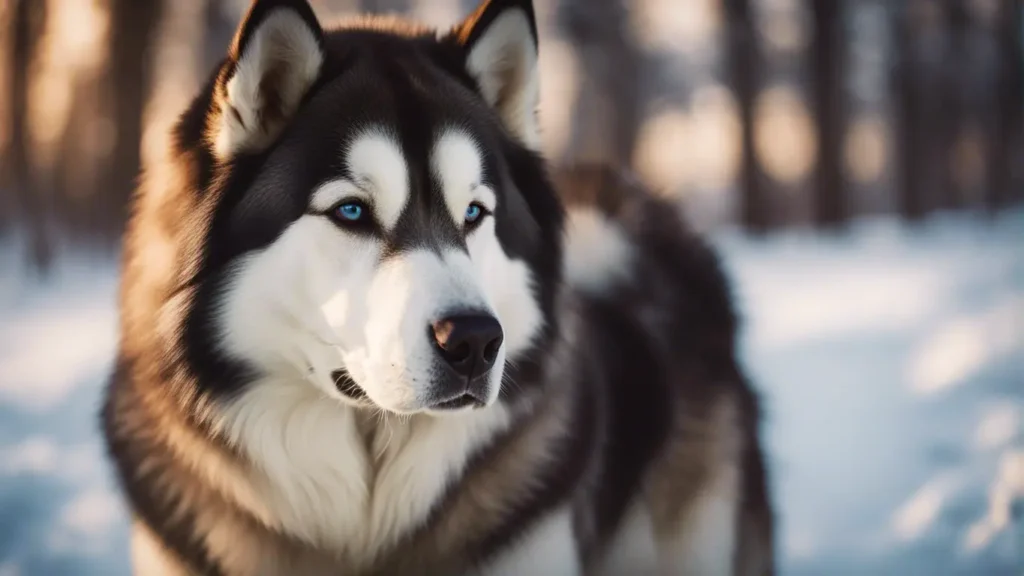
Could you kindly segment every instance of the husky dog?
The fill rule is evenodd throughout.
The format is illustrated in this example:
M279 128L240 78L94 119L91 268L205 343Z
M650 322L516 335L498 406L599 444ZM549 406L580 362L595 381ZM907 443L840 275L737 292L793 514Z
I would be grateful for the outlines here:
M759 442L758 403L735 359L735 321L727 285L712 252L686 229L674 209L619 172L594 165L548 171L538 152L538 34L530 0L490 0L446 33L390 17L365 17L324 29L306 0L256 0L248 11L225 60L177 123L166 160L147 168L134 205L124 250L119 356L102 411L105 435L133 520L133 563L137 574L312 575L414 574L551 575L609 574L764 575L773 572L772 516Z

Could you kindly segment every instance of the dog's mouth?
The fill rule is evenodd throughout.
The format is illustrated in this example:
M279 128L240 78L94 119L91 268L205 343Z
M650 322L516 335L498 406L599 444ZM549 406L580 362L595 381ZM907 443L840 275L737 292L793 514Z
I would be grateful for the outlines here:
M343 395L358 404L367 406L372 405L372 401L365 392L344 369L338 369L331 373L332 378L338 391ZM432 410L441 412L450 411L456 411L467 407L482 408L487 404L479 397L468 392L446 400L434 403L428 407Z
M345 369L334 370L331 375L337 389L340 393L349 398L360 403L367 403L371 401L363 390L351 377Z
M433 410L446 411L459 409L471 406L478 408L484 407L485 403L473 396L467 393L452 399L440 402L429 407Z

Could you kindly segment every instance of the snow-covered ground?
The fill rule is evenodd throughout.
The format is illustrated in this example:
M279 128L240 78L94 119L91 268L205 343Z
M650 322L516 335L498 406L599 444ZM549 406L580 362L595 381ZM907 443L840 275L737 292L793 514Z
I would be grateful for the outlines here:
M847 235L830 238L794 233L756 243L736 237L721 240L747 322L743 354L766 403L766 435L779 511L784 574L815 576L862 575L1024 575L1024 262L1024 210L993 219L942 216L911 232L890 221L864 222Z
M829 237L797 232L757 241L723 232L715 238L725 257L746 322L743 345L744 360L763 394L767 416L766 437L779 516L781 566L783 575L1021 575L1024 568L1024 209L994 219L943 215L911 231L885 219L859 223L851 233ZM98 434L97 414L100 391L114 352L116 268L111 257L65 259L50 280L41 283L18 269L13 243L0 243L0 575L119 575L128 571L125 513L112 489Z

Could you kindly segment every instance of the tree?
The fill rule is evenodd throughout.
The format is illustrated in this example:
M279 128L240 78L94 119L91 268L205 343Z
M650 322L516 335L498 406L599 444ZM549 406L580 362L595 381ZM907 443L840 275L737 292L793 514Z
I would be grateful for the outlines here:
M109 92L109 112L116 132L113 149L106 163L100 193L103 197L98 205L102 211L95 220L104 236L111 235L118 239L126 217L126 209L135 184L140 165L140 144L143 132L143 111L150 94L152 63L152 52L163 7L161 0L111 0L111 20L106 88Z
M994 209L1002 208L1015 200L1020 200L1024 194L1024 152L1022 148L1024 144L1024 40L1020 31L1024 25L1024 10L1019 0L1002 0L998 17L998 41L999 75L996 93L997 125L990 156L991 162L988 171L987 194L988 205Z
M9 87L10 140L7 171L10 175L10 185L16 198L17 210L28 224L29 244L29 261L38 269L44 271L48 269L53 253L53 240L49 232L48 217L48 202L38 189L33 168L32 145L29 129L29 89L30 75L46 17L46 0L16 0L13 7L11 39L11 79Z
M844 184L843 149L846 124L845 87L845 74L846 40L842 0L811 0L811 8L814 30L811 51L814 91L813 96L816 119L818 148L816 173L813 195L815 200L813 210L815 223L820 227L827 228L840 225L847 215L848 209Z
M642 94L645 62L628 29L628 8L618 0L566 0L560 3L558 17L567 35L577 49L583 73L575 107L569 151L570 155L588 160L603 161L622 166L631 166L644 111Z
M897 25L892 27L897 54L894 75L895 79L898 162L899 211L904 218L913 221L923 218L927 211L927 191L928 180L925 174L929 167L928 118L928 108L924 66L920 55L918 38L922 29L913 2L905 2L894 8Z
M741 220L747 229L755 233L761 233L767 230L770 224L770 209L764 187L765 179L756 154L755 143L755 104L759 84L758 71L761 66L761 57L750 0L724 0L727 23L727 36L728 68L738 105L741 127L741 149L740 204Z
M950 0L945 3L945 53L941 76L942 88L941 92L942 110L934 119L941 135L942 156L941 162L937 167L941 172L939 199L944 208L958 209L965 207L968 196L967 183L957 161L961 139L970 118L970 91L975 88L971 82L969 37L971 25L971 16L964 0Z

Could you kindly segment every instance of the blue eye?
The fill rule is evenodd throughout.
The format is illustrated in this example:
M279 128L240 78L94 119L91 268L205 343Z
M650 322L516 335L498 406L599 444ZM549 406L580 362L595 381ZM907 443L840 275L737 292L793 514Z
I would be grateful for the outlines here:
M366 212L364 205L362 203L355 201L349 201L337 206L334 211L335 216L339 219L344 221L355 222L360 220Z
M484 213L483 209L480 205L476 203L471 203L467 208L465 214L465 221L468 225L474 223L482 217Z

